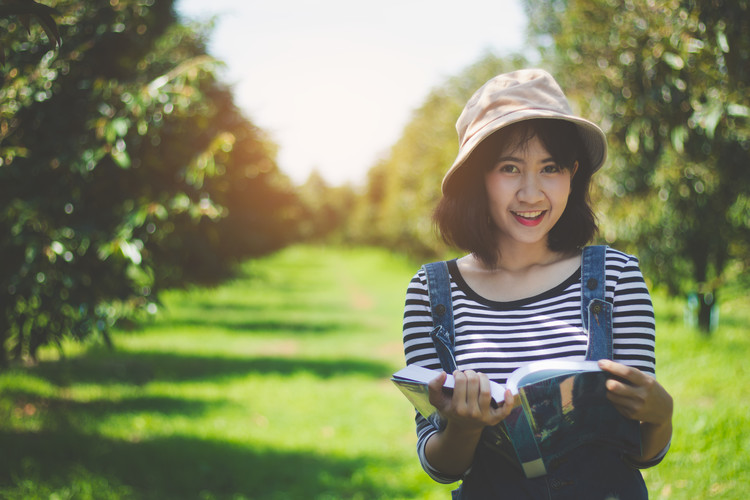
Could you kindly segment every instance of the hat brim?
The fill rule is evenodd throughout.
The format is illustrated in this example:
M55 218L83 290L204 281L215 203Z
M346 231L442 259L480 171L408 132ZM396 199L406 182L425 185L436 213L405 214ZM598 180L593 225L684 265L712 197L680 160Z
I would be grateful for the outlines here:
M567 121L576 125L583 143L589 154L589 160L592 167L592 173L600 169L606 160L607 154L607 145L605 133L594 123L579 117L560 113L554 110L538 109L526 109L519 110L510 115L506 115L486 125L466 141L459 149L459 153L451 167L445 175L442 182L442 191L445 195L448 186L456 171L462 167L482 142L498 131L510 125L524 121L541 118Z

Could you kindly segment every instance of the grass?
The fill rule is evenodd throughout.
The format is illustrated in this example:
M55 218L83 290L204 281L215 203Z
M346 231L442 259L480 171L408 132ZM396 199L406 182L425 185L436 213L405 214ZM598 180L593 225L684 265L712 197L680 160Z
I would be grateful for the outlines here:
M156 320L135 330L114 332L116 350L110 352L99 345L69 346L64 360L50 350L36 367L17 367L0 375L0 499L445 499L453 487L435 484L422 472L416 460L412 408L387 379L403 362L399 330L405 288L417 264L380 250L295 247L264 259L247 263L240 278L218 287L168 292ZM714 498L745 499L750 492L750 396L750 377L747 366L750 344L746 329L750 315L740 300L722 306L722 327L709 339L682 326L681 305L656 296L659 329L658 376L676 398L675 435L669 455L661 465L645 472L652 498L677 499Z
M750 337L746 326L750 323L747 296L722 305L722 325L709 338L682 326L680 304L657 297L655 302L658 330L657 357L657 375L671 392L675 400L674 435L670 452L662 465L646 472L646 479L654 498L718 498L735 499L750 498L750 382Z

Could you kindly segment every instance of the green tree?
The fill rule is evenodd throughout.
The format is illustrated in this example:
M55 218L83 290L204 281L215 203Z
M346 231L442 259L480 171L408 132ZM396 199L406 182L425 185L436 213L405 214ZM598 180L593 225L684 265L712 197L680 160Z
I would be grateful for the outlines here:
M283 246L295 232L286 214L296 202L288 182L276 169L274 146L234 106L230 92L215 79L216 61L206 55L203 33L178 25L170 1L134 0L91 1L62 0L51 3L58 13L62 46L54 52L33 25L30 34L12 16L0 19L0 31L7 58L0 82L0 229L7 236L0 241L0 256L4 262L0 280L0 365L10 357L33 359L39 346L70 336L79 339L97 331L105 335L118 316L155 307L159 288L224 276L235 260Z
M710 312L721 286L745 272L750 264L750 168L750 98L746 89L750 76L750 3L745 0L674 0L659 2L640 2L632 0L526 0L533 38L563 84L590 117L605 126L611 149L609 165L598 178L602 188L602 224L608 241L636 247L649 276L675 294L697 290L701 305L698 317L701 328L707 331L710 326Z
M345 224L351 213L357 198L356 192L350 185L332 186L328 184L318 171L313 171L305 182L298 189L302 210L300 214L301 226L301 235L305 240L315 242L342 242L348 239Z

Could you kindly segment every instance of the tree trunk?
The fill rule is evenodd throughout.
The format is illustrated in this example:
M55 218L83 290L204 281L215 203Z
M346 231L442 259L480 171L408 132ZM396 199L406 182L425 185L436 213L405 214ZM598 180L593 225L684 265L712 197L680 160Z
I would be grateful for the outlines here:
M9 366L9 361L8 354L6 350L6 341L8 336L9 326L6 320L6 315L2 314L0 321L0 371L2 371ZM6 311L1 311L3 313Z
M712 325L712 318L716 301L716 293L714 290L713 292L701 293L698 294L699 303L698 312L698 326L701 332L707 335L711 333Z

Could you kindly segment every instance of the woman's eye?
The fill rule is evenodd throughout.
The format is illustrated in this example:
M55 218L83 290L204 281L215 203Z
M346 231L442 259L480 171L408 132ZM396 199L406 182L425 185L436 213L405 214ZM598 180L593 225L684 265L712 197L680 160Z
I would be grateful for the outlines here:
M556 173L561 171L561 169L558 165L554 164L549 164L551 165L546 165L543 169L544 174L545 173Z
M498 172L507 173L513 173L518 171L517 167L515 165L511 164L498 164L496 168Z

